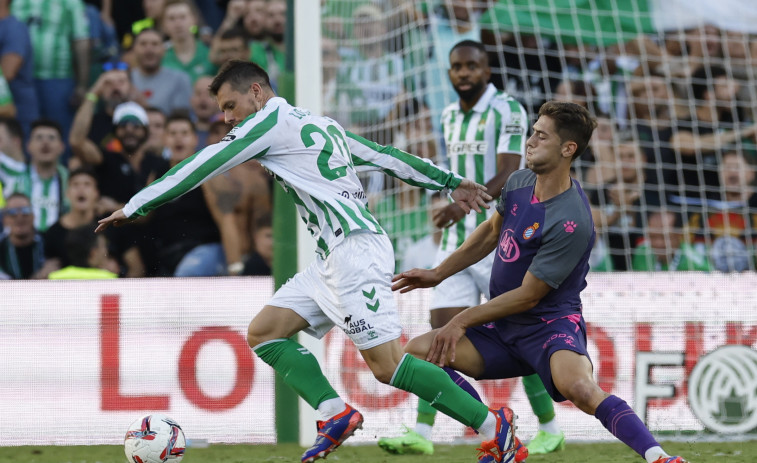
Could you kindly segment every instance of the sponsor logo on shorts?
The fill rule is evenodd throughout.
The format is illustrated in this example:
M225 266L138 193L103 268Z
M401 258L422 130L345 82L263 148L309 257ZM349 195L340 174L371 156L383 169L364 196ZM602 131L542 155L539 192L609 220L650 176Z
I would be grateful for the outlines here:
M375 329L373 326L364 319L362 319L355 321L351 321L347 324L347 328L342 329L346 334L351 335L361 333L365 331L368 331L369 338L372 339L376 336L372 337L371 336L370 332Z
M539 223L534 223L533 225L526 228L523 233L523 238L527 240L531 238L539 227Z
M575 338L571 335L564 333L555 333L543 344L542 348L545 349L551 344L555 342L559 342L575 348L576 344Z

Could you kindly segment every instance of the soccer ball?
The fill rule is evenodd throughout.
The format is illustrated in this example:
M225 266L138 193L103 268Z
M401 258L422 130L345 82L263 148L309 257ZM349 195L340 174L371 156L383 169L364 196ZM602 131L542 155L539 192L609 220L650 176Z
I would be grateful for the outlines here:
M162 463L166 462L177 463L182 460L186 445L185 437L181 428L178 423L166 416L158 414L153 414L138 419L131 424L126 433L124 445L127 460L131 463Z

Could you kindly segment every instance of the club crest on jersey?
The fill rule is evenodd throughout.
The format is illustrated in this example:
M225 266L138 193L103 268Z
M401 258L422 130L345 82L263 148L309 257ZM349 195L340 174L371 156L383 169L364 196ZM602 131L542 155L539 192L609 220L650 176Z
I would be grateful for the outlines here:
M531 238L539 227L539 223L534 223L534 224L526 228L523 233L523 238L527 240Z

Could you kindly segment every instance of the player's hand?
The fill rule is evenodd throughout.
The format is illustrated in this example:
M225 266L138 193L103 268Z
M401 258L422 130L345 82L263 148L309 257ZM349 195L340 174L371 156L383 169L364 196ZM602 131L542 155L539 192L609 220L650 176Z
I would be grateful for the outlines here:
M486 186L475 183L469 179L463 179L460 184L450 195L455 202L462 209L465 214L469 213L471 209L481 213L481 208L488 209L489 207L488 203L492 198L486 191Z
M102 219L98 221L98 225L96 229L95 228L95 233L99 233L107 229L111 225L119 226L123 223L130 221L125 215L122 209L118 209L109 216Z
M432 215L432 219L435 226L439 228L447 228L458 222L460 220L466 215L460 206L455 203L451 203L434 211Z
M444 367L455 361L456 350L456 346L458 342L465 333L465 327L458 323L455 317L444 326L436 331L426 358L426 361L433 363L441 367Z
M400 290L400 293L405 293L418 288L426 288L438 285L443 280L437 276L435 269L419 269L415 268L401 273L393 277L392 282L393 282L392 289L394 291Z

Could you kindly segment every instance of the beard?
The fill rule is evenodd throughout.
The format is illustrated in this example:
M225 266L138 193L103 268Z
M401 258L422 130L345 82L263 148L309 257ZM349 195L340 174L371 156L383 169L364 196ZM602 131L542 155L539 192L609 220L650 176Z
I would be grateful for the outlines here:
M472 83L472 85L469 89L465 90L460 90L456 85L454 88L455 92L457 93L461 100L467 103L472 102L473 99L481 94L484 89L486 84L482 82Z

